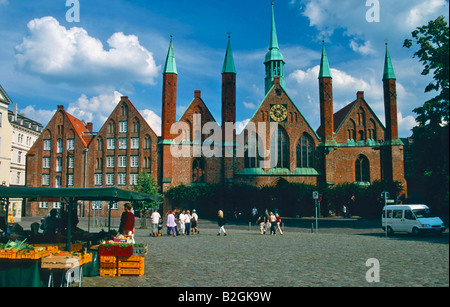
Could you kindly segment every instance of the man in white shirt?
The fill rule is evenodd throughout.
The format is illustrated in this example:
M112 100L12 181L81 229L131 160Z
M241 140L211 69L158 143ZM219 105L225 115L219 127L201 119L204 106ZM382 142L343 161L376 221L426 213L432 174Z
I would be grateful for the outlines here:
M158 236L158 225L161 218L160 214L159 214L157 209L154 209L154 211L151 216L150 218L151 220L153 236L156 237Z
M180 227L182 235L186 235L185 232L185 223L186 219L185 214L185 210L182 210L182 211L179 216L179 219Z

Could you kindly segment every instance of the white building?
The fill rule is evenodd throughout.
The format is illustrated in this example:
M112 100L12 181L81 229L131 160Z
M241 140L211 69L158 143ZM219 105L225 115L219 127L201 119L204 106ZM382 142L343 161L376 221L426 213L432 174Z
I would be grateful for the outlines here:
M26 117L22 114L18 114L17 104L13 103L13 111L9 111L9 121L13 129L12 134L11 147L10 178L9 182L10 186L25 186L26 180L26 155L28 151L41 134L43 129L42 124L36 122ZM20 221L22 214L22 199L10 199L10 211L13 211L14 219L16 221Z

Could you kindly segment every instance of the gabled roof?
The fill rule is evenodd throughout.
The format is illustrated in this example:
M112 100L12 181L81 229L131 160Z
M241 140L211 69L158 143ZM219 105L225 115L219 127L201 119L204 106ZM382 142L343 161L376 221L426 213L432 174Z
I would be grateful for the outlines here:
M75 132L79 137L83 143L84 147L87 147L93 137L92 132L88 130L85 124L80 120L68 113L63 109L62 110L65 114L69 120Z
M195 91L195 96L193 100L190 103L188 107L180 118L179 121L187 120L191 121L192 120L188 118L189 111L195 108L196 107L200 107L203 111L202 113L207 115L208 118L206 120L209 122L216 122L215 118L214 117L207 106L202 99L200 95L200 91ZM198 112L193 112L193 114L198 114ZM206 119L202 118L202 122Z
M12 103L11 99L9 97L6 92L0 84L0 102L2 102L8 104L8 105Z

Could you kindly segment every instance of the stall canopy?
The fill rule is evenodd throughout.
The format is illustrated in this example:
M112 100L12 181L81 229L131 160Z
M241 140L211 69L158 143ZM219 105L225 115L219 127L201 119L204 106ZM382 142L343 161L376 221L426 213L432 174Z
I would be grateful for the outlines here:
M30 198L38 200L59 199L65 199L68 204L68 211L73 210L77 201L101 200L113 202L122 201L159 201L162 197L153 195L128 190L120 189L115 187L97 188L53 188L31 187L10 187L0 186L0 198ZM67 245L68 251L70 251L71 229L71 222L70 222L72 214L68 214L69 221L68 225ZM108 230L110 232L110 227L111 219L110 215L111 209L109 205Z
M120 189L115 187L97 188L54 188L32 187L0 187L0 197L15 198L71 198L76 201L81 200L93 200L116 201L159 201L161 197L148 194L128 190Z

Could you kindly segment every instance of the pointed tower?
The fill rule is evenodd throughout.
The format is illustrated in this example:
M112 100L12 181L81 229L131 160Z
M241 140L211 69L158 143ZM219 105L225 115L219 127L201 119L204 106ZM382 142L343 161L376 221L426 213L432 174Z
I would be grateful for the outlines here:
M283 88L285 85L285 73L284 68L285 62L283 56L280 51L279 48L276 30L275 18L274 13L274 4L272 1L272 16L271 27L270 42L269 51L266 55L264 65L265 63L265 94L267 94L273 86L275 77L280 77L280 84Z
M236 139L236 130L228 131L232 129L227 128L228 123L235 124L236 120L236 71L231 46L230 36L228 36L228 43L222 71L222 142L224 145L222 153L222 183L232 183L234 178L233 169L233 160L232 155L234 151L234 142ZM233 132L231 137L228 132Z
M388 48L386 42L386 49L385 64L383 76L384 99L386 128L385 133L385 141L382 147L381 154L382 152L382 180L386 182L399 181L404 189L403 193L407 194L407 185L404 174L404 161L403 144L398 135L397 104L396 77L393 68Z
M333 97L332 77L329 65L328 59L325 48L325 44L323 44L322 55L320 67L319 78L320 106L321 130L319 134L321 138L321 145L325 146L336 145L336 144L333 140L334 126Z
M173 49L172 36L171 34L170 44L168 52L163 73L163 83L162 106L162 124L161 135L164 140L174 139L170 133L170 129L172 125L176 120L176 108L177 86L177 70L175 58Z
M383 78L384 97L385 111L386 129L385 140L391 144L399 143L398 132L397 107L396 77L393 68L388 48L386 42L386 49L385 64Z
M170 43L163 73L162 113L161 139L160 143L162 147L161 179L160 185L162 188L162 192L164 192L169 188L172 181L172 157L170 149L171 143L175 136L170 133L171 126L175 123L176 119L177 82L177 71L172 40L172 34L171 36Z
M228 44L222 71L222 127L225 127L225 122L235 123L236 119L236 73L232 51L231 47L230 36L228 36Z

